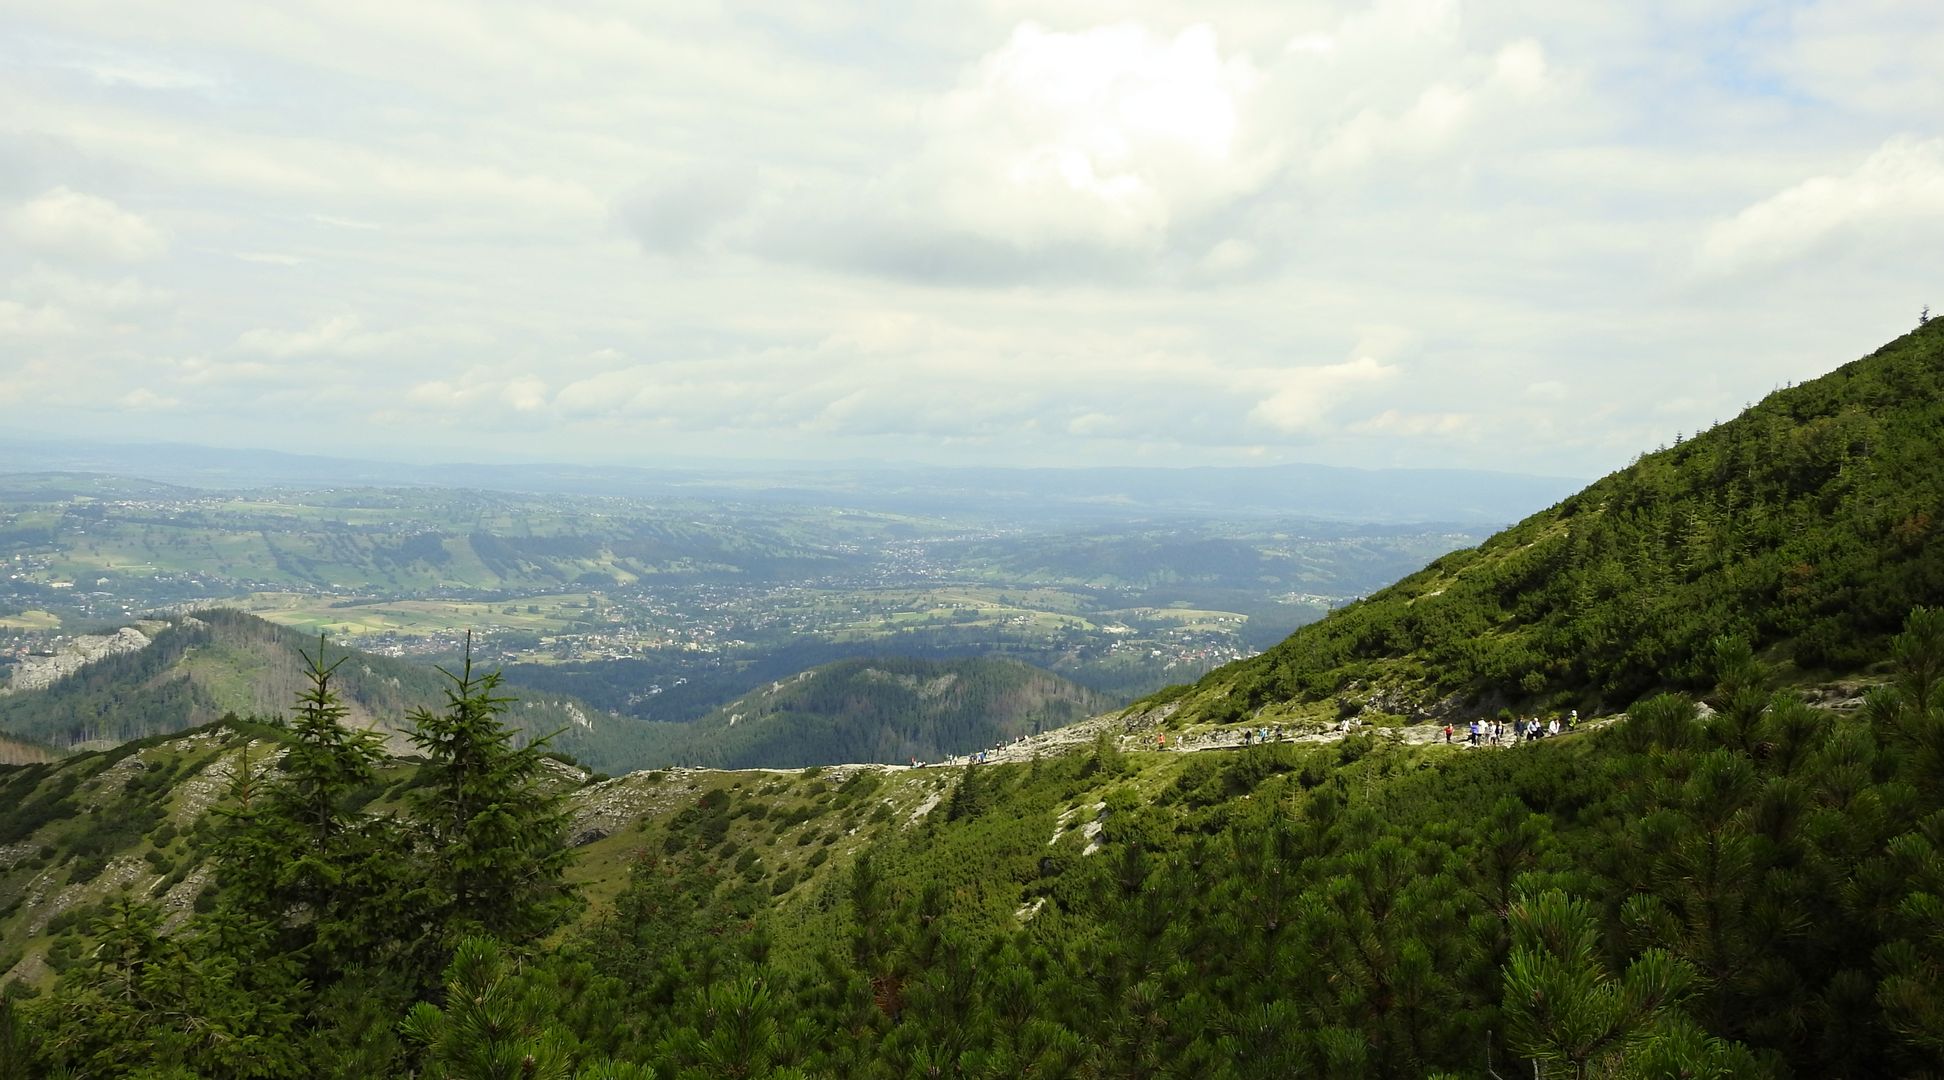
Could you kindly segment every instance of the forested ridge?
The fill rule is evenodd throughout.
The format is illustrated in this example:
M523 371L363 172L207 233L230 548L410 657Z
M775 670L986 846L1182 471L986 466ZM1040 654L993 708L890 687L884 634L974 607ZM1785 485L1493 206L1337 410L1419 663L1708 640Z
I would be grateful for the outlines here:
M180 731L228 716L271 720L287 713L304 682L304 634L238 611L213 607L171 619L146 648L95 659L46 689L0 696L0 732L59 749L90 742L117 743ZM647 734L643 724L606 715L569 697L526 690L507 718L526 737L556 733L553 746L598 768L619 769L642 760ZM338 672L337 690L355 724L401 730L408 711L440 701L442 679L431 665L362 653Z
M1692 660L1716 634L1739 633L1766 654L1807 672L1852 670L1878 655L1912 603L1944 595L1944 319L1935 321L1821 378L1773 393L1737 417L1651 454L1471 549L1448 554L1418 573L1301 629L1267 652L1210 673L1191 690L1172 689L1152 700L1180 700L1184 718L1238 719L1283 702L1316 700L1352 688L1381 688L1422 705L1444 697L1461 706L1624 704L1650 688L1701 688L1705 673Z
M793 767L842 762L932 761L1073 723L1108 708L1112 700L1054 674L1017 661L998 659L932 660L886 657L847 660L803 672L754 691L688 725L657 725L667 741L648 755L653 764L695 764L730 768Z

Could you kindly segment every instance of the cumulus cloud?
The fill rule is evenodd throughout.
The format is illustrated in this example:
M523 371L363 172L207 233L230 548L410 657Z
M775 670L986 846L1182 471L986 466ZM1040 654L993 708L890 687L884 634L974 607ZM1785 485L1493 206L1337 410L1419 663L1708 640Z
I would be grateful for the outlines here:
M168 364L173 381L183 385L202 387L217 386L236 383L265 382L289 378L289 372L278 365L258 360L240 360L199 356L172 359Z
M115 399L121 408L138 411L148 411L172 409L180 404L179 399L158 393L148 387L137 387Z
M109 199L58 186L15 208L7 217L8 232L32 251L55 257L84 261L137 262L155 258L165 251L168 243L163 233L138 214L127 211Z
M1250 419L1282 433L1306 433L1315 431L1345 397L1359 388L1387 381L1397 376L1396 366L1383 364L1368 355L1338 364L1302 367L1260 375L1274 389L1248 412Z
M1395 409L1387 409L1375 415L1349 425L1350 431L1360 434L1418 437L1429 435L1448 436L1470 431L1476 421L1470 413L1454 412L1430 412L1408 413Z
M1059 30L1028 20L962 71L954 87L915 103L915 140L866 168L786 182L718 169L646 183L617 203L616 215L650 252L688 252L710 237L759 256L935 285L999 285L1067 282L1220 284L1271 274L1302 239L1308 209L1374 168L1421 163L1477 141L1481 130L1544 104L1561 85L1540 44L1525 37L1479 51L1464 41L1454 4L1393 1L1258 53L1225 40L1216 26L1195 22L1168 33L1135 20Z
M1392 112L1378 107L1363 108L1329 134L1312 159L1312 168L1324 173L1360 170L1387 163L1414 163L1446 151L1472 134L1489 111L1514 112L1517 105L1542 100L1552 87L1549 70L1542 46L1528 38L1504 46L1487 62L1473 61L1458 65L1458 81L1440 81L1424 87L1410 102Z
M1892 138L1849 173L1813 177L1756 203L1708 229L1700 249L1699 264L1704 271L1726 273L1796 260L1843 239L1888 237L1895 232L1904 243L1914 239L1912 231L1933 241L1944 237L1944 139Z
M687 180L630 197L618 212L650 250L683 250L740 212L742 245L769 256L924 282L990 284L1036 279L1141 277L1163 259L1207 260L1210 272L1228 275L1255 262L1242 241L1193 235L1210 215L1262 188L1277 164L1251 111L1263 77L1247 56L1224 50L1213 27L1193 24L1169 36L1131 22L1061 32L1027 21L965 71L957 86L917 105L917 145L868 172L767 189L753 198L743 179L698 187Z
M1246 143L1245 119L1262 78L1247 57L1223 54L1214 28L1197 24L1167 38L1132 23L1061 34L1028 22L1016 29L1004 45L981 60L964 84L934 106L929 159L918 165L919 182L947 217L969 231L1021 249L1076 243L1137 249L1153 247L1183 218L1259 185L1267 163Z

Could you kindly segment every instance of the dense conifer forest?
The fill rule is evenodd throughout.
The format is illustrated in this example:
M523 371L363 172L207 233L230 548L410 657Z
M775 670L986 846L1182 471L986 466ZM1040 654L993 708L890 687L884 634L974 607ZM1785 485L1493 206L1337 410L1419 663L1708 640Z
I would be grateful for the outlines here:
M690 724L653 726L656 742L646 755L651 764L694 764L733 768L806 766L826 763L932 761L1080 721L1113 705L1111 700L1052 673L1018 661L999 659L937 660L887 657L847 660L806 671L753 692Z

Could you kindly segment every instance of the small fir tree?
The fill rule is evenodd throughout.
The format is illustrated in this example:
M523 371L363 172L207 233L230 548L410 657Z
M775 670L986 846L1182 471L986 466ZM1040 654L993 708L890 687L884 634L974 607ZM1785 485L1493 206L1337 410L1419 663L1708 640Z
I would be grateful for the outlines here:
M277 930L281 951L305 957L312 984L323 987L357 967L383 963L417 921L408 914L417 903L407 843L395 819L364 814L350 804L375 783L384 753L380 734L344 725L347 712L330 683L342 659L326 664L326 644L321 635L317 655L304 654L308 686L299 696L290 727L291 738L273 781L264 784L246 751L233 778L230 804L218 811L228 821L218 845L220 906L238 916L263 920Z
M570 855L563 841L564 815L562 799L547 789L542 778L544 737L525 746L514 746L514 733L498 719L511 699L497 694L500 673L474 674L469 635L460 672L445 671L447 707L439 713L422 708L411 714L412 740L429 759L430 782L416 792L412 809L431 864L432 883L439 890L440 920L448 935L486 934L513 942L531 940L555 926L571 907L571 895L563 877Z

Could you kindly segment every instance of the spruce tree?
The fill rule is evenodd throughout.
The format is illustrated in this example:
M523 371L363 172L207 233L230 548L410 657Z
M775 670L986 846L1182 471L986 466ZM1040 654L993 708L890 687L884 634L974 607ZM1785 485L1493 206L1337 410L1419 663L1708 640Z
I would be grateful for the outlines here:
M469 635L460 672L441 671L450 680L443 712L420 709L411 714L412 740L427 757L430 780L413 795L414 820L422 833L442 923L448 935L488 934L510 942L528 941L551 929L569 911L572 897L562 877L570 857L563 839L564 815L561 798L547 789L542 772L544 739L515 747L514 733L498 719L512 699L497 695L500 673L474 674Z
M297 965L271 948L265 926L217 915L198 920L189 931L167 936L161 929L161 913L156 906L123 895L90 927L98 943L90 962L64 973L48 998L33 1007L41 1032L39 1066L49 1069L71 1068L79 1076L202 1077L218 1080L309 1076L292 1037L299 1020L291 1005L299 990ZM0 1077L11 1074L0 1064Z
M312 984L321 988L356 968L385 964L387 957L408 943L416 907L408 847L394 819L369 815L350 805L359 793L372 787L384 756L382 735L344 724L347 714L330 682L343 657L326 664L326 644L321 635L316 655L304 654L306 683L290 725L290 742L271 781L263 784L246 751L233 777L230 804L218 811L229 820L218 846L220 906L242 920L260 919L276 930L282 952L304 957Z

